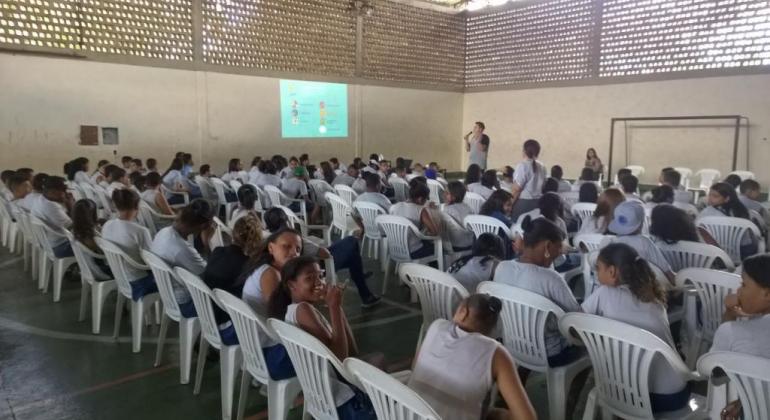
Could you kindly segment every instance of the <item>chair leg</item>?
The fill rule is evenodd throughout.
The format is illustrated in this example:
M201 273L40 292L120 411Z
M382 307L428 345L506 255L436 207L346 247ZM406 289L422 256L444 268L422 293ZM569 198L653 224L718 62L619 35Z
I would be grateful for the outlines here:
M139 353L141 350L141 342L143 329L144 305L144 298L143 298L136 302L132 301L131 308L132 312L131 315L132 337L132 353Z
M690 338L690 342L687 349L686 359L686 363L690 369L694 369L699 355L702 342L702 334L696 332L692 334Z
M294 401L301 391L301 386L297 378L287 380L275 381L270 380L268 383L268 420L285 420L289 412L293 406Z
M223 346L220 352L220 375L221 387L222 409L222 420L230 420L232 416L233 400L236 374L241 364L241 355L239 346Z
M78 321L81 322L85 320L89 296L90 286L87 282L83 281L81 284L81 291L80 308Z
M53 302L59 302L60 300L61 291L64 272L66 267L64 267L64 259L56 259L53 263Z
M204 370L207 352L208 352L209 344L205 339L201 333L198 352L198 357L196 369L196 375L194 387L194 395L198 395L200 393L200 389Z
M164 346L168 330L168 326L170 319L166 314L164 314L161 321L160 328L157 345L156 353L156 357L154 367L160 366L162 359L163 348Z
M39 267L39 252L36 246L32 245L31 262L31 269L30 269L32 276L31 276L33 281L38 280L40 272Z
M596 396L596 390L594 389L589 392L583 417L583 420L594 420L596 412L597 405Z
M390 260L385 261L385 273L383 281L382 290L383 297L386 293L390 275L390 269L391 263L390 265Z
M50 261L47 255L46 256L43 250L40 255L40 264L39 262L40 271L38 279L38 288L44 292L42 293L47 293L48 288L48 284L51 266L50 265Z
M104 287L97 285L91 288L91 298L92 320L92 334L99 334L100 332L102 312L103 312L104 302L107 296Z
M115 313L114 326L113 339L117 341L119 334L120 326L122 319L123 308L125 307L125 297L120 293L118 293L116 306Z
M180 331L180 384L188 384L190 380L191 364L194 343L200 331L200 325L198 319L196 318L189 319L183 318L180 323L179 327Z
M566 408L565 407L569 390L569 383L565 379L562 372L558 375L551 374L550 370L547 379L547 390L548 396L549 418L552 420L565 420Z
M30 265L31 254L30 256L31 249L31 244L25 240L24 241L22 246L23 252L23 267L25 272L29 271Z
M242 370L237 413L237 420L243 420L247 403L248 397L249 387L249 383L251 378L251 374L245 369ZM271 397L268 393L268 416L272 415L272 409L270 406L271 401Z

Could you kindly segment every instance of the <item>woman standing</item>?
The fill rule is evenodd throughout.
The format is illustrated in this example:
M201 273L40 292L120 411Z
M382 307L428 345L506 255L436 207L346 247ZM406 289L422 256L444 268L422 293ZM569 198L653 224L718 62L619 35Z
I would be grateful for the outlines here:
M598 179L598 178L603 172L603 164L601 160L598 156L594 148L589 148L586 153L586 161L585 159L584 167L593 169L594 175L594 179Z
M535 140L530 139L525 142L523 146L523 154L525 159L518 164L514 171L513 185L511 192L514 203L511 219L516 221L521 214L534 210L538 205L538 201L542 193L543 185L547 178L547 171L545 166L541 163L537 161L541 148L540 144Z

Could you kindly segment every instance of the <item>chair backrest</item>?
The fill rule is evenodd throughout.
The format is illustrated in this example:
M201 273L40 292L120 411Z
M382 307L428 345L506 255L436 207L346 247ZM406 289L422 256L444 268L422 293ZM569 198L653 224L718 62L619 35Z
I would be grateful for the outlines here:
M576 203L572 205L571 210L572 215L579 219L582 225L586 220L591 218L596 210L597 204L595 203Z
M229 185L232 190L237 193L237 192L243 184L241 184L243 183L239 180L234 179L229 181Z
M248 183L254 188L257 193L257 198L258 198L255 202L253 210L254 210L261 214L264 213L265 209L270 207L270 202L269 198L263 189L257 185L253 183Z
M393 187L395 200L398 202L402 202L407 201L409 193L409 185L407 181L401 178L397 177L393 177L389 179L389 184Z
M731 387L735 387L742 406L744 420L762 420L770 418L770 375L770 359L740 353L728 352L715 352L706 354L699 359L697 367L699 372L703 375L711 376L712 372L717 368L721 369L729 378Z
M268 197L270 202L270 206L273 207L287 203L288 203L288 199L285 195L278 187L271 185L264 185L264 191Z
M307 182L311 189L312 199L319 205L324 206L324 207L329 205L325 198L325 194L328 192L333 192L334 190L331 185L324 180L316 179L312 179Z
M682 167L675 167L674 170L676 170L681 176L680 184L686 188L686 189L690 187L690 183L693 173L693 172L690 168Z
M209 200L214 200L214 199L218 200L218 195L211 182L205 177L197 175L194 179L200 190L203 198Z
M675 201L672 204L673 206L682 210L686 212L689 216L693 218L693 219L696 218L699 212L696 206L690 203L686 203Z
M226 235L232 239L232 229L225 224L217 215L213 219L217 227L215 231L210 240L210 249L212 250L219 247L225 246L225 240L224 236Z
M230 189L221 179L213 177L208 179L212 186L216 192L218 201L220 205L226 205L227 201L225 192Z
M183 281L191 295L201 326L201 332L206 340L214 347L218 349L222 348L222 343L217 324L214 315L212 302L216 302L216 298L209 287L196 275L181 267L176 267L174 270L178 278Z
M173 269L166 262L156 255L151 252L143 249L141 253L143 260L149 265L158 288L161 299L163 303L164 310L174 321L179 321L181 317L181 312L174 294L174 288L172 282L180 282Z
M343 184L339 184L334 186L334 188L339 197L340 197L351 207L354 202L358 195L353 188Z
M419 232L415 225L409 220L404 217L389 215L381 215L376 217L375 221L377 225L387 238L387 245L389 254L392 259L399 262L409 262L412 260L409 247L409 235L410 231L416 234Z
M753 180L757 178L756 177L754 173L750 171L749 171L735 170L737 171L733 171L728 175L732 175L732 174L736 175L740 177L742 181L745 180L749 179Z
M136 218L137 223L147 228L150 232L152 237L156 236L157 230L152 213L150 206L145 201L140 201L139 206L139 211Z
M760 231L754 223L747 219L723 216L702 217L696 221L698 227L707 231L725 252L729 254L735 264L739 264L741 260L740 248L742 239L747 232L751 232L758 241L760 246L759 252L764 252L762 244Z
M19 226L26 241L30 242L32 244L37 247L40 246L37 241L37 239L32 229L30 221L30 214L26 211L20 207L11 205L12 216L16 219ZM7 211L4 204L0 203L0 213Z
M654 356L658 354L666 359L674 371L680 372L687 379L698 377L689 371L677 353L665 342L650 332L622 322L599 316L581 313L568 313L559 320L560 329L565 336L575 333L583 342L592 361L597 397L614 415L626 418L653 418L650 400L649 372Z
M269 331L265 320L258 316L248 304L241 299L221 289L216 289L212 292L221 304L223 309L230 317L236 332L243 356L243 363L245 368L262 383L267 383L270 377L262 348L264 337Z
M97 237L95 240L100 249L102 250L115 279L118 291L126 298L131 299L132 295L132 290L126 272L126 265L141 266L143 262L135 261L133 265L128 262L131 258L117 245L105 239ZM149 266L144 268L150 270Z
M463 202L469 206L473 212L473 214L479 214L481 207L486 200L480 195L476 193L470 192L466 192Z
M564 315L564 311L557 305L547 298L532 292L500 283L492 282L481 282L477 288L477 293L485 293L500 299L503 303L500 315L503 325L503 343L510 352L519 365L544 373L548 366L548 358L545 337L546 322L550 316L554 316L558 319Z
M91 265L89 262L89 258L94 258L96 255L89 249L79 241L75 239L73 234L69 231L64 231L70 243L80 271L80 276L82 281L92 285L96 281L94 273L91 269Z
M294 367L302 388L306 412L314 418L322 420L338 420L338 415L336 409L331 379L335 375L334 368L345 377L346 372L338 359L327 347L316 338L297 327L276 319L269 319L268 324L275 332L286 349Z
M570 191L566 192L558 193L559 195L562 199L566 207L570 207L578 203L579 203L579 191Z
M281 205L272 206L281 210L286 215L289 222L292 228L298 228L303 237L307 237L309 234L307 225L304 220L299 217L289 208L285 206Z
M352 207L340 196L331 192L327 192L325 195L326 200L331 204L332 210L332 226L336 227L341 230L347 230L348 220L348 216L351 212Z
M96 196L100 202L103 209L107 216L111 217L113 210L112 204L111 197L109 197L106 190L100 187L94 187L94 191Z
M724 312L724 302L727 295L736 292L741 283L741 277L740 275L704 268L688 268L678 272L676 276L676 284L682 286L688 284L693 284L701 302L701 308L700 306L702 329L705 337L711 339L722 321L722 316Z
M383 208L376 204L368 202L357 201L353 203L353 207L355 208L362 220L364 227L364 232L367 237L371 239L380 239L381 237L376 221L377 216L387 214Z
M50 231L50 227L44 222L35 216L30 214L29 219L30 223L30 227L39 245L43 250L46 254L52 257L54 254L51 244L49 240ZM2 206L4 211L6 211L5 206Z
M501 230L510 238L514 237L510 227L506 225L499 220L489 216L479 215L469 215L464 219L463 223L466 229L468 229L473 232L477 239L482 233L491 233L497 235Z
M581 249L585 249L590 252L591 251L598 250L601 246L602 242L607 238L615 237L613 235L591 234L580 234L574 238L574 242L575 246Z
M445 188L439 181L432 179L428 179L427 183L430 192L429 197L429 201L439 204L441 203L441 199Z
M416 392L390 375L371 365L355 358L346 358L343 364L344 368L358 380L371 400L378 420L441 420L439 416L429 404Z
M71 182L69 185L68 191L73 195L73 197L76 201L81 199L86 198L85 194L79 184L75 182Z
M455 311L462 300L469 296L469 292L453 277L449 274L425 265L413 263L405 263L400 266L399 271L400 279L415 290L419 296L423 317L423 325L429 325L437 319L452 320Z
M686 268L712 268L715 261L722 261L727 269L731 272L735 268L732 260L730 256L718 247L704 243L687 241L680 241L674 244L668 244L661 242L656 243L675 273Z
M715 181L721 178L721 172L715 169L710 169L707 168L697 171L694 176L699 177L699 188L707 190L713 185Z
M79 183L78 185L85 196L85 197L90 199L96 203L101 207L101 200L97 197L96 192L93 185L83 182L85 183Z

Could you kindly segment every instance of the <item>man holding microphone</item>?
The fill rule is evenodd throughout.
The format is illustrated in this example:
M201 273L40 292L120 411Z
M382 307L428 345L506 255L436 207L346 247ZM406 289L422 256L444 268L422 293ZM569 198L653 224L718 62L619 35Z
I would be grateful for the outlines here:
M474 124L473 130L464 136L464 140L466 144L466 149L469 153L469 165L474 163L480 166L482 171L487 169L487 158L490 141L489 137L483 133L485 129L484 123L479 121Z

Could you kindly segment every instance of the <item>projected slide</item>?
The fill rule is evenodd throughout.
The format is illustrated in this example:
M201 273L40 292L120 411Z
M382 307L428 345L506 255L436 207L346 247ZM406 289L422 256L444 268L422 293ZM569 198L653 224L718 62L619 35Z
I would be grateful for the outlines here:
M280 80L281 125L283 138L336 138L348 136L348 110L347 85L343 84L286 80Z

